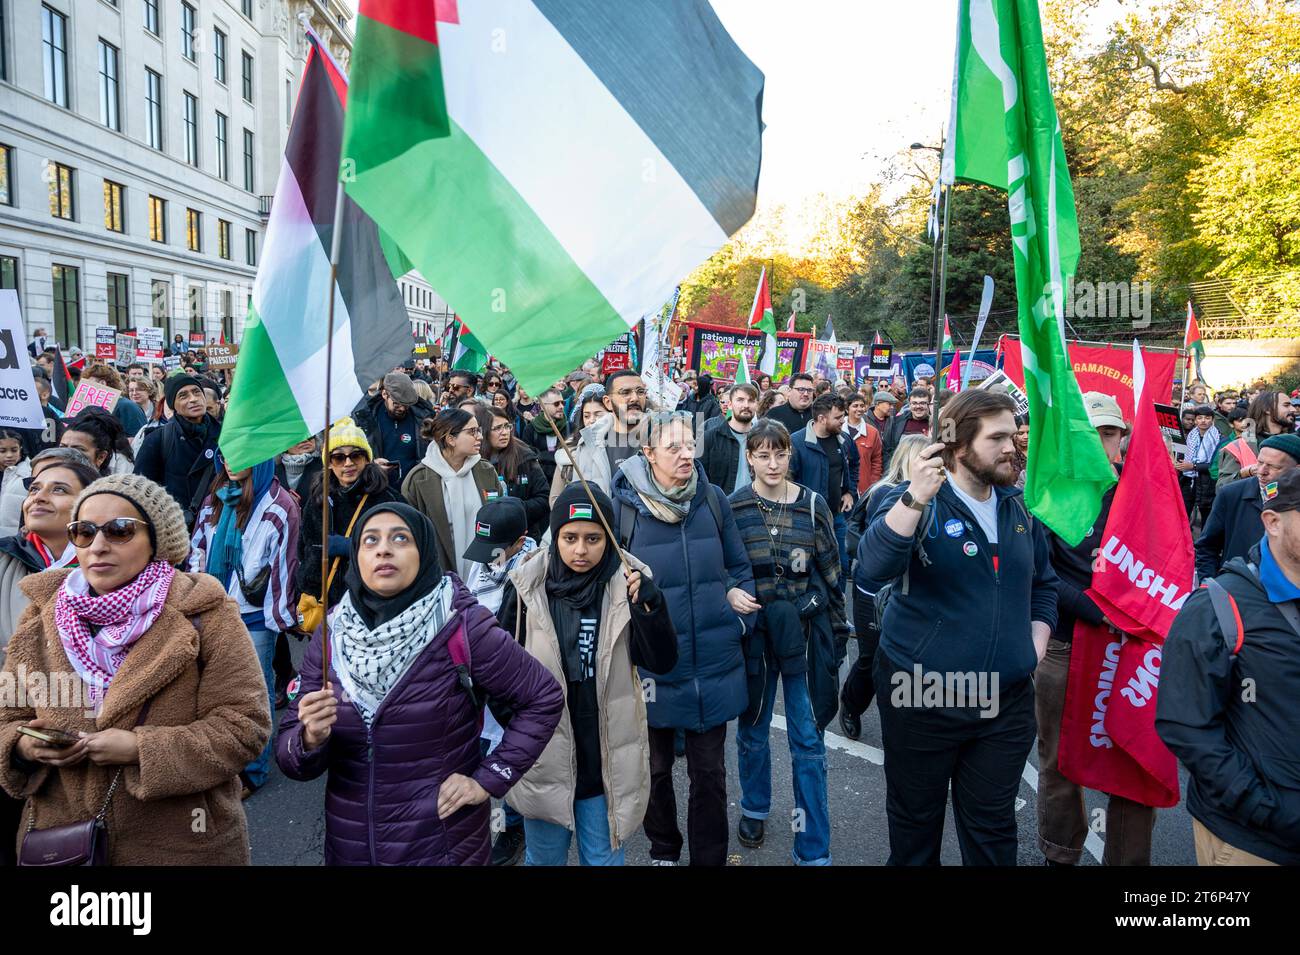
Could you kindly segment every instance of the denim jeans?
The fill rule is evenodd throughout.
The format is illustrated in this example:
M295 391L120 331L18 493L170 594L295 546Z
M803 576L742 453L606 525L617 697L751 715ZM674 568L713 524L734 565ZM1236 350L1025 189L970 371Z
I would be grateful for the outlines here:
M256 628L249 630L266 685L273 726L271 734L265 747L258 757L246 766L244 771L248 779L254 787L262 786L268 777L274 744L274 716L275 712L274 697L275 680L273 666L277 633L266 629Z
M606 797L602 795L574 801L574 819L578 845L579 863L583 866L623 866L625 853L623 847L612 849L608 822ZM525 864L529 866L563 866L567 864L568 851L574 832L563 826L547 821L524 818L526 848L525 853Z
M743 720L737 723L736 739L741 790L741 815L756 819L767 819L771 805L771 774L770 731L778 680L784 689L785 716L791 759L795 807L793 861L798 865L829 865L831 861L826 759L823 735L817 731L805 673L786 677L770 666L763 707L756 724L747 726Z
M827 502L831 505L834 516L834 531L838 545L841 567L841 573L839 583L842 594L846 592L846 587L850 574L850 563L847 545L847 515L841 511L839 502Z

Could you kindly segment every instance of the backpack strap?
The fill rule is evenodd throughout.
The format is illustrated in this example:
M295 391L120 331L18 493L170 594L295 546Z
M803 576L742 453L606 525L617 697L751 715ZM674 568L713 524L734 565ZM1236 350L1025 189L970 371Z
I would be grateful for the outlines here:
M713 483L705 482L705 491L706 501L712 514L720 536L724 533L724 528L720 505L717 500L716 493L712 484Z
M1225 587L1214 578L1208 578L1203 585L1208 592L1224 640L1232 655L1236 656L1244 643L1244 629L1238 607L1235 600Z
M458 683L469 696L478 716L479 727L481 731L483 723L483 710L484 702L474 684L471 673L471 656L463 619L458 623L448 642L448 648L457 676Z
M1295 633L1300 637L1300 610L1298 610L1296 600L1273 604ZM1247 559L1246 569L1253 580L1262 587L1262 583L1257 565Z

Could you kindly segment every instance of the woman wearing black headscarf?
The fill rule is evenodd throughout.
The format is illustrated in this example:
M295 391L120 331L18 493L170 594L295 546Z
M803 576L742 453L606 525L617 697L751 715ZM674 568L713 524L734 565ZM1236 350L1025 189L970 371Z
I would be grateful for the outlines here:
M635 667L662 674L676 666L677 640L667 605L644 564L625 553L629 568L620 572L619 552L604 530L594 507L613 525L613 507L603 491L574 484L559 494L550 515L551 544L510 573L515 594L508 593L500 617L554 677L567 683L568 719L562 721L537 763L511 793L511 805L524 817L527 865L565 865L571 838L576 831L581 865L623 865L625 840L640 826L650 797L649 748L644 691Z
M329 679L322 688L321 643L314 640L305 655L301 677L289 688L296 701L284 718L277 746L278 764L289 777L306 781L327 772L325 863L330 864L486 864L490 853L488 796L503 797L536 760L561 718L564 699L558 683L506 633L458 580L444 573L438 561L435 531L428 519L407 504L382 503L368 512L350 537L354 558L346 574L347 590L330 622ZM490 759L479 754L480 689L508 705L516 715Z

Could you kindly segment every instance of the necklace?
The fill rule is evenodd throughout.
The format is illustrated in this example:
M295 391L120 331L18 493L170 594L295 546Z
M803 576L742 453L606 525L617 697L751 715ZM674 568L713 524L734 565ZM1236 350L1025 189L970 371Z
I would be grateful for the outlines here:
M785 526L784 518L786 509L785 495L784 485L778 507L766 502L763 497L755 492L755 497L759 506L760 516L770 536L774 538L773 545L773 558L774 576L779 579L784 577L785 569L780 562ZM768 517L776 511L775 526L769 522Z

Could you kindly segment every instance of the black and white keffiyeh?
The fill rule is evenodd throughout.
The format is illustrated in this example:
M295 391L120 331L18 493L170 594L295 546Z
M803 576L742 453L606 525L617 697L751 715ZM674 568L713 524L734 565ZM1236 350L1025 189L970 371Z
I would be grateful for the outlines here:
M368 727L386 696L416 658L454 615L452 604L452 585L449 577L444 576L436 588L393 618L371 629L356 609L350 593L344 596L334 613L331 642L335 671L346 693L354 701Z

